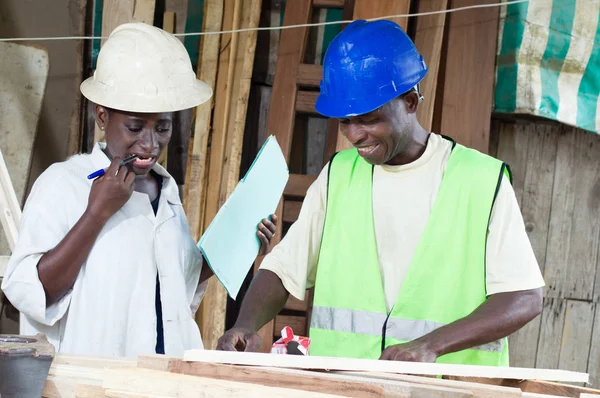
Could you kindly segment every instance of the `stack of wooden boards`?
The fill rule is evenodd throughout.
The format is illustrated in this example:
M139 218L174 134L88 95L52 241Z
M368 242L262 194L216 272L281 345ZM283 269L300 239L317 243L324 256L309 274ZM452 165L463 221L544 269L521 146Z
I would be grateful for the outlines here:
M310 357L253 353L237 353L203 350L187 352L182 359L160 355L144 356L133 359L62 355L56 357L50 370L43 396L48 398L81 397L319 397L428 397L434 398L475 397L600 397L600 391L555 382L587 382L588 374L557 370L489 367ZM435 378L439 374L445 378Z

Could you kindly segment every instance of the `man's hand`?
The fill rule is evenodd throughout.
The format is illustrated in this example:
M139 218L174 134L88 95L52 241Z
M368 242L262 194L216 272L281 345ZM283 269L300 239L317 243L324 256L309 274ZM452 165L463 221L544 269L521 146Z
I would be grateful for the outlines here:
M260 256L267 254L270 250L270 244L276 232L277 228L278 219L276 215L272 213L271 220L267 219L263 219L258 226L257 236L258 236L261 242L261 247L259 253Z
M222 336L219 339L216 349L224 351L236 351L257 352L260 346L262 339L256 332L246 328L234 327L228 331Z
M417 362L435 362L438 356L438 355L428 342L417 339L409 342L390 346L385 349L379 359L382 360L404 361Z

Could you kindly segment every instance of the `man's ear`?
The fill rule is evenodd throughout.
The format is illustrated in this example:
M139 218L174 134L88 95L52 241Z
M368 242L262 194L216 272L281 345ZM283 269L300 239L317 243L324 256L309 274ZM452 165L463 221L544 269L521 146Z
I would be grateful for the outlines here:
M411 91L411 92L407 94L403 97L405 104L405 106L407 113L411 114L412 113L416 113L418 107L419 101L419 96L417 92L415 91Z
M95 114L95 118L96 122L101 130L105 129L108 123L109 115L109 113L107 109L100 105L96 105L94 106Z

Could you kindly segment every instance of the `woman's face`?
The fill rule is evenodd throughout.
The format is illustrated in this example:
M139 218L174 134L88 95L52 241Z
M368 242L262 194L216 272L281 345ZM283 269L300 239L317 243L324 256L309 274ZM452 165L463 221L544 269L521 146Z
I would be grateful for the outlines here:
M172 132L173 116L171 112L165 113L141 113L125 112L106 108L96 105L96 119L101 129L105 130L106 144L106 151L109 158L119 157L123 159L132 155L136 155L137 159L127 165L137 175L147 175L171 139Z

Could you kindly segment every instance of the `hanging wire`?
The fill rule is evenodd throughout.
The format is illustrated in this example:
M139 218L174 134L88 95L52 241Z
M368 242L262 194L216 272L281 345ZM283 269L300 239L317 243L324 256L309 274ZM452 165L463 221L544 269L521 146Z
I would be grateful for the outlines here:
M218 34L222 34L237 33L255 31L265 31L280 30L307 27L314 27L339 24L348 24L355 20L343 20L341 21L333 21L304 24L281 26L265 27L245 28L232 30L203 32L195 32L174 34L174 36L198 36ZM467 10L485 8L498 7L527 2L530 0L513 0L505 2L467 6L436 11L417 13L392 15L366 19L368 21L373 21L387 19L392 19L413 17L443 14ZM109 38L102 36L66 36L62 37L57 37L5 38L0 38L0 42L35 41L66 40L95 40Z

